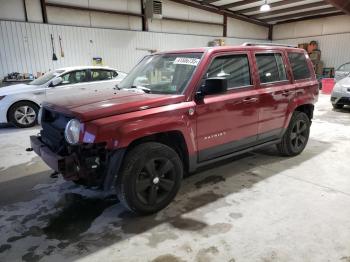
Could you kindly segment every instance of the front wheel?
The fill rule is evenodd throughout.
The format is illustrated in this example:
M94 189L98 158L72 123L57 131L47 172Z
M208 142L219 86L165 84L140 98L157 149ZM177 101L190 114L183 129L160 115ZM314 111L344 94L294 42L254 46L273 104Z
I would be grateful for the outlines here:
M288 127L279 144L277 144L277 148L281 155L286 156L294 156L300 154L305 148L309 138L310 128L311 122L307 115L303 112L295 111L293 114Z
M154 142L148 142L136 146L128 152L125 158L120 172L117 177L116 186L118 198L127 209L139 214L149 214L154 213L166 207L175 197L180 187L183 174L183 165L178 154L171 148L163 144Z
M35 104L31 102L27 101L22 101L24 102L18 102L11 106L8 112L8 114L9 122L16 126L16 127L25 128L34 126L37 122L37 117L39 109L39 107Z

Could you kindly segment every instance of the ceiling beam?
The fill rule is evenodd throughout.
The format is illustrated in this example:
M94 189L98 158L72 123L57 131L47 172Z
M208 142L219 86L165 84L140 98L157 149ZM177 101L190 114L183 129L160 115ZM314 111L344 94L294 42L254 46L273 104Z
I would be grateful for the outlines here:
M282 6L290 4L295 4L293 3L302 2L306 0L283 0L283 1L272 3L269 4L271 8ZM243 13L255 12L260 11L260 6L255 7L243 9L238 10L240 11L238 12Z
M348 0L324 0L335 7L340 10L350 15L350 1Z
M220 1L221 0L203 0L202 3L208 3L209 4Z
M314 15L319 14L329 13L332 12L337 11L337 9L333 7L329 8L327 8L316 10L302 12L286 15L279 16L268 18L262 18L263 21L270 22L274 21L285 20L301 17Z
M323 14L319 15L309 16L301 18L293 19L278 22L274 25L290 23L295 22L308 20L322 18L329 17L333 16L344 15L344 13L340 11L339 12L327 14Z
M220 9L216 6L211 4L206 4L202 2L197 2L189 0L170 0L170 1L185 5L199 9L206 11L215 13L221 15L222 15L226 14L228 17L247 22L267 27L269 26L268 24L264 22L259 20L253 19L244 15L242 15L230 10L224 10Z
M225 9L239 7L239 6L246 5L254 3L258 3L260 1L254 0L247 0L243 1L240 1L228 4L218 6L222 9Z
M316 2L314 3L313 3L302 5L292 7L288 8L285 8L273 11L266 12L257 14L258 15L252 15L252 17L256 18L260 18L268 16L276 15L291 12L305 10L305 9L319 7L325 6L328 4L324 2Z

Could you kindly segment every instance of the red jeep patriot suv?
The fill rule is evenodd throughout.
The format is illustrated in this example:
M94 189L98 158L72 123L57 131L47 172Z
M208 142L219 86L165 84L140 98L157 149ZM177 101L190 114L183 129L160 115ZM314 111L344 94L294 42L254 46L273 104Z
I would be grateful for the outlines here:
M301 153L307 144L314 107L318 94L318 85L310 59L304 50L286 46L267 44L245 44L241 46L215 47L156 53L145 57L109 95L99 95L98 90L93 98L79 98L67 97L64 102L47 103L42 107L39 117L42 127L39 135L30 137L32 148L51 168L62 174L65 179L81 184L105 190L115 189L120 200L128 209L140 214L144 214L156 212L165 207L172 201L179 189L184 172L191 172L201 166L261 147L276 144L280 153L285 156L294 156Z

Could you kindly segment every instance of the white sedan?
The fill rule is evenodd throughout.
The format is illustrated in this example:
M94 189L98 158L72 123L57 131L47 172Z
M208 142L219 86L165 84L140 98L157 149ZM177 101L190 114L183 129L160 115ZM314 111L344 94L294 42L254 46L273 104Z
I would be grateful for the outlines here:
M125 78L126 74L111 68L90 66L91 67L73 67L58 69L47 73L41 77L27 84L19 84L0 88L0 123L11 123L18 127L30 127L36 125L38 112L43 101L53 101L70 96L82 96L87 97L96 95L96 92L110 92L121 80Z

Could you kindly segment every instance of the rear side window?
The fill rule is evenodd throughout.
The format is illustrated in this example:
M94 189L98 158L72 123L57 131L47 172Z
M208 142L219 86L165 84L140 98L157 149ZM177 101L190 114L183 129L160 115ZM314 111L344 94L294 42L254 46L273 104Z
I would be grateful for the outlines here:
M214 59L209 68L206 75L206 78L225 77L228 81L228 88L233 89L231 88L236 88L251 85L251 80L250 75L249 64L247 55L241 54L243 55L237 55L221 56Z
M256 54L256 58L259 74L261 84L262 83L269 83L274 82L283 81L287 80L287 78L283 61L282 56L281 54L277 53L265 53L263 54Z
M108 70L93 69L92 71L91 69L91 75L92 81L99 81L108 80L114 78L114 76L115 72Z
M291 65L295 81L296 80L305 79L310 78L310 73L305 55L304 53L293 53L291 52L287 54Z

